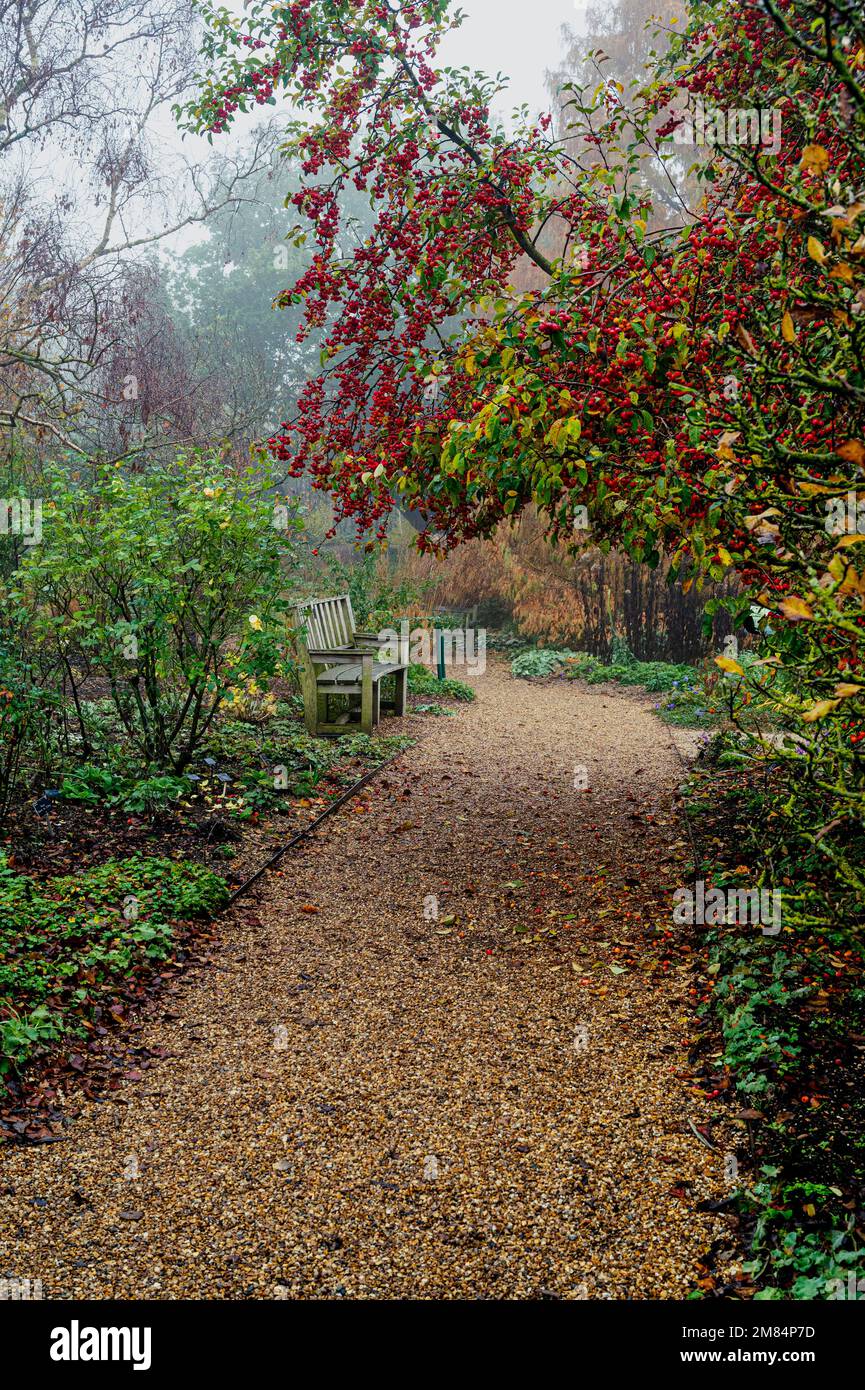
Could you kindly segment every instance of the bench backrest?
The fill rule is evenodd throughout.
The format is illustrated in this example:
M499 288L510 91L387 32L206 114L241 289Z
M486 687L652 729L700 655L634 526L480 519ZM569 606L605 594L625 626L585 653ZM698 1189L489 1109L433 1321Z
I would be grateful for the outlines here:
M306 627L306 646L313 650L331 650L354 647L356 627L350 596L346 594L338 597L309 600L297 607L298 624Z

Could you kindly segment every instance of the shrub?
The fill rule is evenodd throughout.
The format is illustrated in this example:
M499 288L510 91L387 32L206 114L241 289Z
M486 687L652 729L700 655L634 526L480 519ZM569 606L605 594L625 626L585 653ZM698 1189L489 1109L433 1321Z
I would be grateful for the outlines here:
M117 772L92 764L84 764L62 780L60 790L63 800L93 805L103 804L119 794L123 785L123 780Z
M0 725L0 823L4 819L18 784L26 748L43 722L52 702L49 693L41 687L32 665L25 657L25 645L20 625L20 614L13 616L13 607L0 594Z
M41 545L30 550L14 578L20 598L33 615L33 636L69 669L104 680L126 738L144 766L155 771L183 772L200 745L229 692L255 680L259 687L276 671L279 656L283 562L291 553L287 535L277 531L266 479L260 471L232 472L215 457L194 454L138 475L100 466L86 482L55 468L48 470L48 516ZM76 700L85 748L93 743L85 706Z
M582 654L568 650L538 649L524 652L515 658L511 664L512 673L516 678L532 679L560 673L566 664Z
M463 702L470 702L476 699L475 691L466 683L450 677L440 680L425 665L414 663L409 666L409 690L414 693L435 695Z

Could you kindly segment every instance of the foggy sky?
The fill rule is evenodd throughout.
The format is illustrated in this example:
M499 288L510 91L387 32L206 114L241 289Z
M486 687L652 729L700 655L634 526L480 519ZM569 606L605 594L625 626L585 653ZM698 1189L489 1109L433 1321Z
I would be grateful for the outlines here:
M525 101L534 112L548 109L550 102L545 86L545 71L556 67L562 52L561 31L563 24L580 30L586 0L462 0L457 6L467 17L461 29L451 36L440 52L439 63L457 66L467 65L494 74L500 71L510 77L509 95L497 104L497 109L503 114Z

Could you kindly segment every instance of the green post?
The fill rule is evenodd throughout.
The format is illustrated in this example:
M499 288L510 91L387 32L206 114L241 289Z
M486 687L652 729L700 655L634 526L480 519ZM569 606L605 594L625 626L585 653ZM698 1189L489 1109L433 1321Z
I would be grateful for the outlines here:
M437 638L437 651L438 679L443 681L446 677L445 646L444 632L441 631L436 634Z

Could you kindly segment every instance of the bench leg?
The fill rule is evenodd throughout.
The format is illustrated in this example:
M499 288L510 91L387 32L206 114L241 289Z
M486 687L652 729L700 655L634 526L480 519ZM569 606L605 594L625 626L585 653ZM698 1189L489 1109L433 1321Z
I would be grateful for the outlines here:
M396 677L395 715L398 717L405 715L407 703L408 683L408 669L398 672Z
M319 693L317 696L317 702L316 706L317 712L316 728L315 732L317 733L319 727L325 725L328 721L328 697L326 693Z
M373 684L373 655L363 656L362 686L361 697L361 728L364 733L372 734L375 720L375 697L378 693L378 687Z

